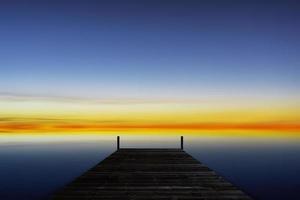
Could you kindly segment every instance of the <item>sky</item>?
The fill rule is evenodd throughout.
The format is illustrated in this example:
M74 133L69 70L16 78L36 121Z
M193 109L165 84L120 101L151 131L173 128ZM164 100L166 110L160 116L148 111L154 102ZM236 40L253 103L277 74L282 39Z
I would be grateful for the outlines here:
M159 1L55 1L34 1L0 0L0 133L23 132L112 131L165 130L169 131L180 130L207 131L234 130L287 131L300 132L300 42L299 38L300 32L300 1Z

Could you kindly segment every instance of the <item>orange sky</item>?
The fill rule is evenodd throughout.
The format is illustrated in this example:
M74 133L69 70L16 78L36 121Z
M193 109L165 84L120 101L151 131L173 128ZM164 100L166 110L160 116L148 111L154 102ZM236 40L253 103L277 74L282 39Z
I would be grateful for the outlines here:
M184 99L157 99L153 100L135 99L107 99L105 100L49 98L4 98L0 99L0 132L5 133L45 133L96 132L101 134L103 132L136 132L140 131L145 132L187 132L198 133L210 131L226 132L230 131L237 132L272 132L289 132L296 135L300 132L300 110L297 102L288 100L275 101L254 99L224 99L220 100L212 99L200 99L196 100Z

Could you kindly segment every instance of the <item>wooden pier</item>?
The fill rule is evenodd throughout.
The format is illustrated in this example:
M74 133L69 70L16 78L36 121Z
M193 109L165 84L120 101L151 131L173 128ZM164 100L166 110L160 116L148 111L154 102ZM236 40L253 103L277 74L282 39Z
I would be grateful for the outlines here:
M183 137L181 137L181 148L167 149L154 149L120 148L120 141L118 136L117 143L117 151L113 153L97 165L54 194L53 199L57 200L64 199L85 199L132 200L144 200L148 199L163 200L186 200L190 199L209 200L250 200L251 198L223 178L188 154L183 149Z

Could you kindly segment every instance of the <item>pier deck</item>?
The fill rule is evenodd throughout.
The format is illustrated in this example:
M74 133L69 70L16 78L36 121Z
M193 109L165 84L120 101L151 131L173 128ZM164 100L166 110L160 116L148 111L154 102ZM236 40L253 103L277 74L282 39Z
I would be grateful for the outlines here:
M58 200L63 199L110 199L127 200L131 199L136 200L152 199L167 200L186 200L190 199L213 200L250 200L251 198L210 169L198 161L181 149L140 149L120 148L97 165L76 179L54 195L52 199Z

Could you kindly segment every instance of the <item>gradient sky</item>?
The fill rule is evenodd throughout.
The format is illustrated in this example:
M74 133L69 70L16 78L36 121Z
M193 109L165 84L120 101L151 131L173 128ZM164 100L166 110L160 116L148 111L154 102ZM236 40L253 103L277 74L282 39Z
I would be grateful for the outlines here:
M222 123L228 119L236 123L241 113L249 119L246 123L262 123L275 123L280 122L296 124L299 131L300 85L300 11L299 1L140 1L32 1L0 0L0 97L0 115L2 123L7 123L7 117L20 118L29 117L44 118L55 117L66 119L72 115L95 112L88 117L94 119L100 116L102 121L109 120L121 121L125 118L132 121L174 123L175 116L186 116L198 123ZM107 104L105 114L94 102L86 106L91 101L95 101L102 106ZM163 114L172 117L165 121L158 118ZM113 113L114 109L119 111L105 119L107 113ZM118 104L127 105L126 109L116 106L116 100ZM131 118L124 114L134 110ZM155 103L161 108L152 110ZM64 111L50 109L56 106ZM65 107L65 101L71 102ZM221 111L216 115L215 109Z

